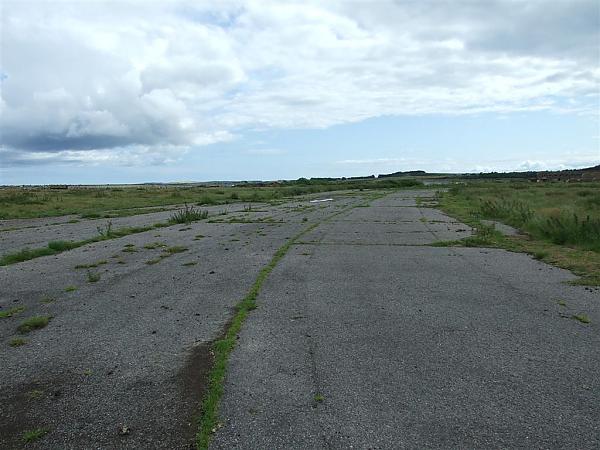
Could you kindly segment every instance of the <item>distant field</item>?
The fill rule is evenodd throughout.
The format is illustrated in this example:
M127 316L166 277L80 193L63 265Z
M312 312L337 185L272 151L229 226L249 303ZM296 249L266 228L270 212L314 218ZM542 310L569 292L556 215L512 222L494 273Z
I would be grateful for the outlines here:
M422 186L422 182L412 179L401 179L367 180L355 180L326 182L309 180L289 182L274 186L206 187L152 186L110 187L102 188L76 188L61 190L46 188L8 188L0 189L0 219L11 219L60 216L70 214L78 214L88 218L111 217L139 214L138 208L147 208L186 203L198 205L212 205L236 202L273 202L284 198L313 193L349 189L362 189L416 187Z
M585 282L591 284L600 284L600 183L542 183L520 182L490 182L458 183L439 195L442 208L452 215L483 230L480 219L492 219L515 227L527 233L527 239L502 237L495 233L488 233L483 240L485 244L492 244L509 249L528 252L541 259L570 269L587 277Z

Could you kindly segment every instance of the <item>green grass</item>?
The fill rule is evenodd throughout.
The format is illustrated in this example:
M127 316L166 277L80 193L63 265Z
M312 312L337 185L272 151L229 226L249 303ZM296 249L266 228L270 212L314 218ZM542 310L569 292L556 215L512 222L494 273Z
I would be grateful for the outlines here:
M188 250L188 248L181 246L171 246L173 247L168 247L163 250L164 253L173 254L180 253Z
M93 263L87 264L83 264L77 265L76 264L75 269L83 269L96 268L100 266L100 265L104 265L108 263L108 261L104 260L100 260L100 261Z
M192 266L197 265L197 262L193 261L191 261L189 262L183 263L182 266Z
M166 244L159 242L153 242L155 243L150 243L143 246L146 249L154 249L166 247Z
M24 432L23 435L22 440L26 443L31 443L37 441L49 432L49 428L36 428L36 429Z
M316 394L314 397L314 401L318 403L320 403L324 401L324 396L321 394Z
M14 307L4 311L0 310L0 318L8 318L18 314L24 311L26 307L20 306L18 307Z
M158 263L162 260L159 258L155 259L148 260L144 263L148 265L153 265Z
M6 254L0 257L0 266L4 266L21 262L44 256L53 255L58 252L50 248L46 248L30 249L26 248L17 252Z
M77 286L71 285L70 285L65 288L65 292L72 292L77 290Z
M587 315L583 314L576 314L578 315L573 315L572 318L579 321L580 322L585 324L589 324L591 321Z
M562 183L538 184L518 182L506 183L482 182L453 186L448 193L442 195L442 199L450 198L455 207L468 207L472 218L496 219L522 230L537 239L560 245L600 252L600 183L590 183L570 184Z
M52 318L52 316L35 316L27 319L20 324L17 328L18 331L23 334L28 333L34 330L43 328L47 326L49 322Z
M12 347L17 347L25 345L27 342L25 339L21 338L14 338L10 340L9 345Z
M498 233L486 236L483 240L478 236L459 241L435 243L436 246L461 245L496 247L530 254L536 259L567 269L581 277L571 284L600 286L600 219L600 183L587 183L569 184L563 183L537 184L525 182L477 182L454 186L447 192L438 194L439 207L450 215L478 229L482 228L481 219L498 220L526 232L524 236L503 236Z
M87 274L87 281L91 283L97 282L101 279L101 275L98 273L94 273L90 271L88 271Z
M79 247L78 243L77 242L69 241L65 241L59 240L61 241L52 241L48 243L48 247L56 252L61 252Z

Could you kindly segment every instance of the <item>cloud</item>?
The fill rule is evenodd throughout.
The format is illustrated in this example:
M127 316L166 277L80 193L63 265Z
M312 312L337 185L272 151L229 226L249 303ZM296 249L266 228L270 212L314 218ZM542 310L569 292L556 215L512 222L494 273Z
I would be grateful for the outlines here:
M2 20L1 96L0 100L2 161L6 165L77 161L82 164L143 164L147 161L171 161L200 146L231 139L249 129L296 128L321 128L387 115L460 114L545 110L574 114L597 114L600 73L598 55L600 23L596 1L532 2L491 1L479 2L424 1L420 2L281 2L277 1L217 2L172 1L168 2L5 2Z

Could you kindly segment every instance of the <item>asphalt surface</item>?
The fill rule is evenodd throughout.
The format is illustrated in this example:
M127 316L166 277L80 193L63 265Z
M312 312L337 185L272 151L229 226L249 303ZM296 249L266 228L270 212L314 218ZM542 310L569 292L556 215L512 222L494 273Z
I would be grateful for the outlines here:
M435 210L416 207L415 194L401 192L372 202L369 207L356 208L321 225L301 239L271 273L258 298L258 307L247 319L231 357L220 414L222 421L212 443L213 449L344 448L600 448L600 291L564 284L575 276L524 255L495 249L430 247L425 244L464 236L467 228ZM586 325L571 317L584 312L592 321Z
M235 205L210 209L210 220L147 231L0 268L0 311L23 306L25 310L0 322L0 448L77 449L190 448L197 428L194 422L211 362L210 343L219 336L260 271L291 237L315 224L275 267L258 296L259 307L249 315L232 355L221 408L222 426L214 436L212 448L565 448L598 448L600 415L599 292L563 283L574 276L523 255L498 250L429 247L432 242L469 236L470 228L427 206L433 191L400 191L382 198L368 191L328 193L332 201L311 203L312 196L278 205ZM1 223L17 230L0 231L3 249L64 238L79 240L92 236L99 221L70 222L70 217ZM120 218L118 226L134 226L168 219L170 211ZM47 327L21 335L16 328L24 319L43 315L53 316ZM49 432L36 442L24 444L23 433L42 427ZM74 266L107 261L88 271L101 279L90 283L87 270ZM585 312L592 322L588 326L571 318ZM166 248L175 246L187 249L164 258ZM28 343L15 348L8 345L13 338L24 338Z
M42 449L189 448L197 429L194 419L204 387L202 383L211 359L209 343L220 335L233 313L233 307L244 297L260 271L271 259L276 250L302 229L349 206L364 202L363 195L349 196L338 192L333 203L311 204L307 198L276 206L252 206L250 210L220 215L221 208L208 219L219 223L204 221L158 229L92 244L58 254L0 268L0 312L23 306L25 310L11 317L0 319L0 448L22 448L24 432L40 428L50 430L43 438L25 447ZM16 331L22 320L35 316L53 316L47 327L23 335ZM100 274L100 281L88 282L88 271L74 266L107 261L89 271L92 275ZM21 228L20 233L27 239L35 240L40 228ZM187 250L160 258L166 247L184 246ZM16 348L9 345L13 338L25 338L27 343ZM131 223L149 219L144 215L126 218ZM156 242L165 247L144 248ZM85 225L64 223L65 227ZM72 285L76 290L66 291Z

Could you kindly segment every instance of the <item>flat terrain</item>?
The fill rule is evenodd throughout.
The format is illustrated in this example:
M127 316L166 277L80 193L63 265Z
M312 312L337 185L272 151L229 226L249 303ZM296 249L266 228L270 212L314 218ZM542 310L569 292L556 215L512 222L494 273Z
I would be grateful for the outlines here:
M211 363L210 343L219 336L260 271L292 236L305 231L265 281L257 299L258 307L248 316L230 360L213 448L474 448L597 448L600 444L600 305L599 290L564 283L576 277L523 254L496 249L432 247L431 243L470 236L471 229L435 209L418 205L433 191L397 191L384 196L367 191L320 194L333 201L310 203L308 197L274 206L231 205L226 215L219 215L223 207L212 209L208 220L167 227L91 244L66 252L0 268L0 312L23 306L25 310L0 320L0 404L0 448L20 448L25 430L45 429L49 432L26 448L189 448L197 428L193 418L205 387L202 381ZM20 248L23 242L44 243L53 235L80 239L95 231L95 220L69 224L67 219L43 219L58 224L38 227L40 218L0 227L20 229L0 232L2 250ZM22 335L15 330L22 321L33 316L53 316L46 327ZM166 212L122 218L131 222L165 220ZM27 340L25 345L13 347L8 344L17 337ZM74 266L108 261L86 270ZM100 279L91 283L89 275L100 275Z

